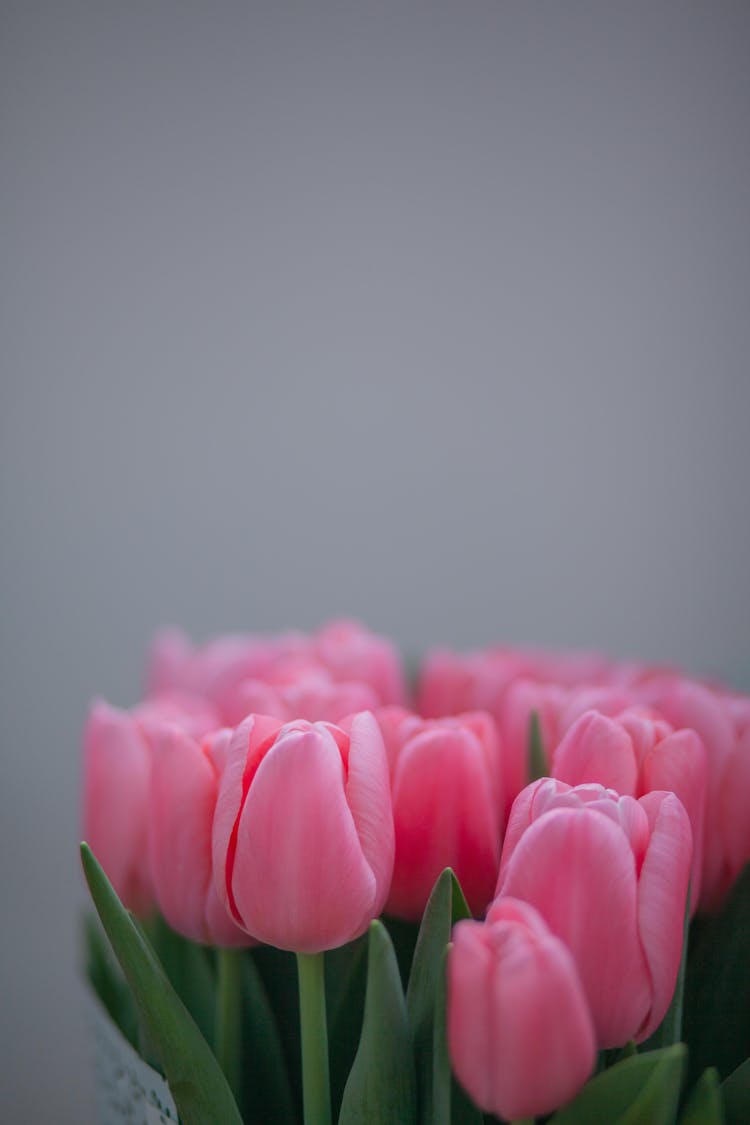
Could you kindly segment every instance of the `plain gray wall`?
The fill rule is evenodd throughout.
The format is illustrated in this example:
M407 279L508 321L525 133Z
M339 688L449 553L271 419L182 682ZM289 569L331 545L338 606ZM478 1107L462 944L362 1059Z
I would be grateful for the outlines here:
M77 968L77 918L84 896L78 869L78 740L88 698L96 692L127 704L138 695L144 646L157 623L179 622L200 638L222 628L310 627L340 610L359 615L415 652L441 640L464 646L501 638L604 646L616 653L669 659L746 684L750 670L748 471L750 316L750 6L746 3L386 3L234 4L1 2L0 112L2 652L2 1082L8 1121L91 1121L90 1092Z

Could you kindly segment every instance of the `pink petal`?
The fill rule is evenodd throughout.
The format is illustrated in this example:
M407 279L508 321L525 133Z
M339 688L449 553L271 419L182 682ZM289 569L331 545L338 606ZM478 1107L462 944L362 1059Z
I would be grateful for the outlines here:
M609 1047L624 1043L640 1028L650 1006L650 982L636 924L637 916L636 877L634 856L622 829L601 813L588 808L572 809L564 808L545 813L527 829L516 846L506 868L502 892L535 905L553 932L568 945L576 962L593 1015L600 1046Z
M597 782L622 794L635 795L637 788L638 767L631 739L621 724L594 711L586 713L571 726L554 752L553 775L571 785L578 785L588 782Z
M154 735L149 828L149 850L157 900L163 916L175 930L196 942L209 942L205 914L206 899L211 882L211 831L216 795L216 779L213 768L197 743L174 726L168 726Z
M376 892L374 903L368 906L368 911L374 911L364 921L365 925L381 912L390 888L393 872L395 845L394 826L388 763L380 729L373 715L367 711L352 716L349 732L350 742L346 788L346 797L356 829L364 858L369 865L375 878Z
M685 907L692 853L692 839L689 819L681 803L674 794L654 792L642 797L638 803L647 813L651 827L651 838L638 882L638 924L641 941L651 978L652 1004L647 1019L635 1038L640 1041L648 1037L661 1023L673 995L681 955Z
M150 767L150 750L131 715L97 700L91 707L84 735L83 834L123 903L136 913L143 914L149 909L152 893L147 858L147 834Z
M659 790L671 791L680 799L690 820L693 840L693 858L691 872L691 901L695 910L700 899L703 861L704 829L706 794L706 759L703 745L697 734L691 730L680 730L669 735L656 744L644 760L641 775L641 794Z

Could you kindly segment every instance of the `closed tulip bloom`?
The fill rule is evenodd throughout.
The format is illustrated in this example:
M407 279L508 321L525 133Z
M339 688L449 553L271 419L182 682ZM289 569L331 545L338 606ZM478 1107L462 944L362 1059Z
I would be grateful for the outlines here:
M706 791L706 755L701 739L692 729L675 730L665 721L642 709L631 707L612 718L595 711L588 711L573 723L554 752L552 774L573 786L590 782L597 782L624 795L640 797L653 790L669 790L678 796L690 818L693 842L693 857L691 871L691 895L693 906L697 907L701 887Z
M424 720L393 707L378 713L389 754L395 833L395 863L391 888L386 907L387 912L409 920L419 921L437 876L447 866L453 867L473 914L482 914L492 897L498 871L503 822L502 778L495 726L489 715L479 713L438 720Z
M672 997L681 955L684 913L692 853L690 821L679 799L673 793L653 792L637 800L593 784L572 788L559 780L543 779L524 790L515 802L506 834L497 889L499 895L521 898L537 908L552 931L566 943L576 962L594 1020L599 1046L606 1048L649 1037L662 1020Z
M593 1023L576 965L566 945L550 931L540 914L527 903L507 897L496 901L484 923L463 921L455 925L447 965L449 1048L453 1070L480 1110L511 1120L549 1113L572 1098L583 1085L595 1066L596 1046Z
M99 700L92 703L84 733L83 756L83 834L125 906L140 916L146 916L153 904L153 888L148 856L148 812L152 756L151 731L165 721L179 725L195 737L200 737L217 725L216 713L202 701L172 695L147 701L130 711L121 710Z
M90 710L84 733L83 758L83 836L98 859L123 904L138 915L145 916L152 906L152 889L147 860L147 817L150 774L150 749L145 735L130 713L113 707L102 701L95 701Z
M365 712L352 716L340 726L298 720L285 724L265 716L251 715L235 730L220 783L213 832L213 863L219 896L238 925L259 940L296 953L315 953L344 944L362 933L383 908L392 876L394 848L393 822L387 761L380 730L372 714Z
M247 945L251 939L234 922L217 895L212 872L212 826L220 777L232 731L221 730L198 741L173 724L163 723L151 731L152 759L149 810L149 856L156 902L162 914L173 929L195 942L227 947Z
M701 890L699 909L704 912L712 912L720 908L741 868L750 857L750 839L746 849L740 842L746 834L750 801L750 768L742 751L743 729L738 717L738 705L725 693L706 684L675 675L654 675L649 678L645 675L638 689L642 697L658 709L673 726L691 728L700 736L706 751L707 779L706 817Z

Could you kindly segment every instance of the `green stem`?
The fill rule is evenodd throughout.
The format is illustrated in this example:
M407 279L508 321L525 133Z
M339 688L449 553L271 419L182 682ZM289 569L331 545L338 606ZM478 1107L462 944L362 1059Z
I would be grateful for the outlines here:
M324 976L324 953L309 954L297 953L297 960L299 987L303 1085L304 1125L331 1125L331 1114Z
M235 1098L239 1099L241 1076L241 1017L242 1013L241 994L241 954L238 950L218 949L218 983L216 1001L216 1056Z

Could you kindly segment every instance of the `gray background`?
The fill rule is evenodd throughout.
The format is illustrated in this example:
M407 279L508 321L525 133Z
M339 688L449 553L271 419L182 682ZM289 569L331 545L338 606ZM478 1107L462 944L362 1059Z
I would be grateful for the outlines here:
M137 697L146 638L160 621L182 622L199 639L221 628L309 627L338 610L358 614L415 652L439 640L465 645L501 638L604 646L616 653L670 659L747 684L750 671L748 472L750 294L750 7L748 3L312 3L308 4L4 3L0 7L1 492L2 638L2 1094L8 1121L92 1120L77 959L78 738L89 696L96 692L126 704Z

